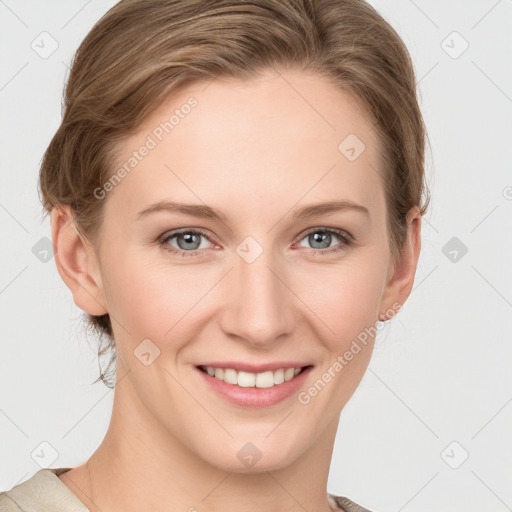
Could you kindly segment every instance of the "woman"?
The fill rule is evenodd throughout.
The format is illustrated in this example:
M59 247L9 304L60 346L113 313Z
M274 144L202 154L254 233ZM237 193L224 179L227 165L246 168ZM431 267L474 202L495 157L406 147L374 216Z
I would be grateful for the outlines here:
M409 54L394 29L364 0L175 0L123 0L108 11L89 33L76 53L67 86L64 117L42 160L40 184L44 207L50 213L56 265L73 298L116 358L113 416L104 440L83 466L44 469L0 497L0 510L182 511L367 511L350 499L326 493L327 480L340 413L360 382L369 363L379 321L389 320L399 311L411 291L420 250L420 225L429 200L424 177L425 130L415 91L415 78ZM110 387L107 373L99 376Z

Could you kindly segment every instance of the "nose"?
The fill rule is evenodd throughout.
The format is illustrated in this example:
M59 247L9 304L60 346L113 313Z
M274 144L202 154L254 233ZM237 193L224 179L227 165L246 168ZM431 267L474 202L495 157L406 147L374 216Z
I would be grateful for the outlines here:
M222 310L221 326L226 335L236 338L256 348L272 348L293 331L295 321L293 311L295 297L288 284L290 274L272 258L271 251L264 251L256 260L249 263L242 258L235 260L235 264L224 283L223 293L225 298Z

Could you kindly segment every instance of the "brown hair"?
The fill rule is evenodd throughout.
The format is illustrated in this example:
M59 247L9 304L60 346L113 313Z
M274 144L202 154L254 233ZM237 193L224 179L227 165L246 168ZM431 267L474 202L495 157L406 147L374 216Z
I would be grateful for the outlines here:
M71 205L79 232L95 245L101 224L104 201L98 200L93 191L105 184L113 172L114 148L136 128L172 92L195 81L226 77L248 79L271 67L292 68L316 72L360 100L371 116L383 148L384 185L388 211L387 226L390 246L393 254L398 255L406 236L406 213L416 204L424 215L431 200L424 176L424 153L427 136L416 95L416 83L412 62L405 45L397 33L374 8L363 0L122 0L108 11L93 27L79 47L74 57L65 92L63 118L44 155L39 182L44 210L48 213L59 204ZM115 346L109 314L101 316L86 315L87 325L100 336L99 356L113 349L108 369L115 359ZM109 387L113 387L100 367L100 379Z

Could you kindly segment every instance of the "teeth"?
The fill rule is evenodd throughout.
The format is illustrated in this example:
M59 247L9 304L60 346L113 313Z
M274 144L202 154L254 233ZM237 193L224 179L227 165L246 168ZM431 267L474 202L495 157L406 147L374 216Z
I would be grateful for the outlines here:
M301 368L294 368L280 369L274 372L268 371L257 374L243 371L238 372L231 368L215 368L209 366L205 368L207 373L211 376L230 384L237 385L243 387L251 387L266 388L281 384L292 379L292 378L300 373Z

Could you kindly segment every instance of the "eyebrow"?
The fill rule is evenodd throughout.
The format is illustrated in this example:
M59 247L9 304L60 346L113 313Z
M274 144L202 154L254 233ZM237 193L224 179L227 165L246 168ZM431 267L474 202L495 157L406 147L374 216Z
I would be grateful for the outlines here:
M227 222L227 217L219 210L206 205L194 204L188 204L166 201L161 201L151 205L138 213L136 219L138 220L152 213L157 212L165 211L184 214L200 218L206 218L219 220L223 222ZM306 206L297 210L292 213L291 217L294 221L319 215L341 211L352 210L360 212L369 217L369 210L364 206L344 200L333 201Z

